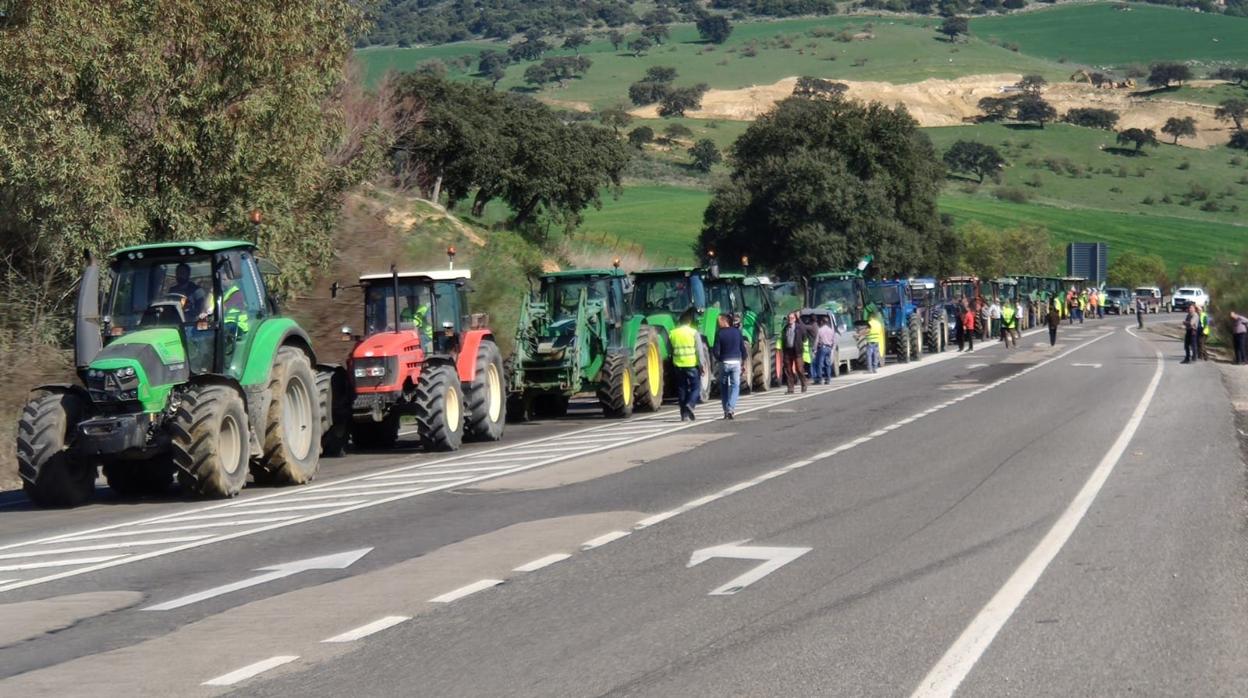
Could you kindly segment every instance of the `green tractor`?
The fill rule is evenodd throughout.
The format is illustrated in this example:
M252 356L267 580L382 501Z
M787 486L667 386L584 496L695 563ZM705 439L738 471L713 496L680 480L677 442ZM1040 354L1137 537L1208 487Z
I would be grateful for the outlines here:
M87 266L79 288L75 324L75 363L81 383L38 387L20 417L17 456L24 490L39 506L76 506L91 498L100 466L111 489L124 497L165 492L176 478L185 493L202 497L233 497L245 486L249 471L257 483L302 484L315 478L323 451L340 451L344 434L333 421L344 400L349 405L343 370L317 366L308 335L293 320L281 316L263 281L273 270L256 258L256 246L249 242L211 241L141 245L114 252L104 275L93 259Z
M515 344L515 355L511 358L508 414L518 421L534 417L557 417L566 414L570 398L579 392L595 392L606 418L623 418L635 411L654 412L661 407L664 389L664 353L657 330L645 324L628 321L627 276L617 268L609 269L573 270L543 274L535 296L524 299Z
M637 329L648 326L656 336L660 349L660 354L668 371L673 370L670 361L671 349L669 336L684 312L692 310L696 316L695 325L702 337L698 350L699 364L708 368L701 375L701 394L704 398L710 396L713 374L710 351L715 338L720 309L709 305L706 283L708 271L698 267L674 267L634 272L631 299L631 316L625 321L630 335ZM675 381L669 381L668 385L675 386Z
M770 281L767 277L754 277L739 273L718 273L712 265L710 276L704 280L709 307L720 314L730 313L740 319L740 329L750 350L749 365L745 367L742 384L751 391L762 392L770 388L776 362L774 356L774 325L776 317ZM714 329L707 343L713 346Z

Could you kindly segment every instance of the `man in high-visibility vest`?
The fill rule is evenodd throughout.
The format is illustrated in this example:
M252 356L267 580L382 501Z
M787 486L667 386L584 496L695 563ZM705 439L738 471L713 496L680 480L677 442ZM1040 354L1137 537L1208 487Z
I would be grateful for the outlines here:
M1014 338L1014 332L1016 328L1017 316L1015 305L1008 302L1001 307L1001 316L1000 339L1008 349L1012 339L1016 348L1018 340Z
M1197 336L1198 355L1201 361L1208 361L1207 342L1211 332L1209 321L1209 316L1205 309L1198 307L1198 311L1200 320L1200 329Z
M884 324L878 311L872 311L868 320L867 366L870 373L876 373L881 363L881 359L885 351L886 337Z
M700 377L706 368L699 362L698 347L701 336L693 326L693 313L687 309L681 316L679 326L674 329L669 336L672 349L672 359L676 372L678 401L681 414L681 421L695 420L694 408L699 400Z
M249 332L250 328L248 315L245 302L238 285L234 283L223 294L222 307L224 311L223 319L226 329L236 336Z

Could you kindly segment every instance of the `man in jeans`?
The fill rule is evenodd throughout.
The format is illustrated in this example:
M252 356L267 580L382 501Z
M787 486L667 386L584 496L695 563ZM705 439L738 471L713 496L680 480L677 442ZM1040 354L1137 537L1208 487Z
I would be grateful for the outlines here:
M808 378L803 366L803 351L804 343L811 338L806 325L800 322L797 312L791 312L786 319L786 324L782 331L782 355L784 374L788 394L794 393L796 383L800 382L803 394L807 391Z
M743 363L749 353L742 333L728 317L721 315L713 349L713 353L719 367L720 396L725 420L735 419L735 411L739 395Z
M693 328L693 311L686 311L680 318L680 325L670 333L669 338L672 349L672 361L676 370L678 399L682 422L686 420L696 420L694 408L700 400L700 376L707 369L699 363L698 348L701 337L697 330Z
M1183 321L1184 333L1184 342L1185 358L1182 363L1186 364L1190 363L1198 358L1197 336L1200 331L1200 319L1196 312L1196 308L1195 304L1189 304L1187 308L1187 313Z
M829 384L834 372L832 365L833 357L837 342L837 333L827 318L820 317L816 337L816 351L814 361L814 385Z
M1231 311L1230 316L1233 323L1233 330L1235 361L1235 365L1242 365L1248 362L1248 318L1233 311Z

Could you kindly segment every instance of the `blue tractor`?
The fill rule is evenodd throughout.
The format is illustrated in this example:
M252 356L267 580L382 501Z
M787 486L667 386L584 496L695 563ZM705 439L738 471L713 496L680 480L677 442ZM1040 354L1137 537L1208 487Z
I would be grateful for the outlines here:
M886 335L886 352L894 354L899 362L903 363L920 359L922 354L924 333L923 316L919 306L915 303L909 280L879 280L867 282L867 292L869 301L882 316Z
M941 286L936 278L911 278L909 282L912 301L919 309L923 331L923 343L927 353L940 353L946 349L949 338L950 321L947 308L941 296Z

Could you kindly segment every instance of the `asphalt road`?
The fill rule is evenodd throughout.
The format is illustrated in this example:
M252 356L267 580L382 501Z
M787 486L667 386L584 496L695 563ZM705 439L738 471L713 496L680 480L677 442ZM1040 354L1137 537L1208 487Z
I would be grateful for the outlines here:
M1214 366L1179 366L1181 347L1153 335L1128 333L1126 321L1108 320L1062 329L1057 348L1035 333L1009 352L992 342L970 354L947 353L870 376L856 374L803 396L775 391L746 399L737 421L715 420L713 404L694 425L675 422L674 410L614 424L588 417L515 429L506 441L447 460L413 452L352 457L330 465L316 488L254 491L227 505L160 501L46 513L0 503L0 695L343 695L513 696L1078 695L1247 695L1244 470L1227 397ZM305 570L284 564L324 556Z

